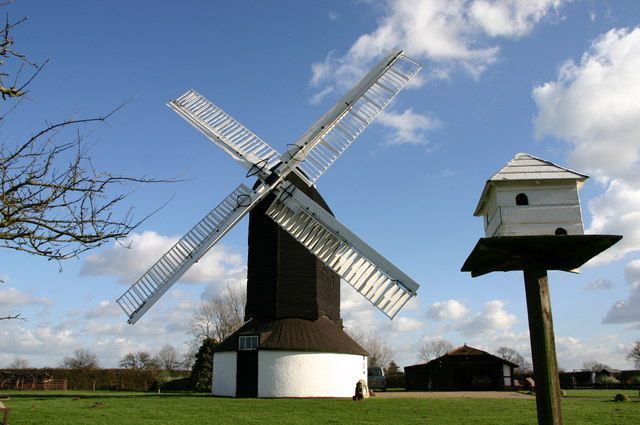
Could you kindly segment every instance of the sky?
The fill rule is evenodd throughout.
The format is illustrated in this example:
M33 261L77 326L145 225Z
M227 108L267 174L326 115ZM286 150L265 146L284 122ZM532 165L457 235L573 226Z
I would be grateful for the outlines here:
M624 235L624 240L583 267L580 274L549 272L558 364L566 370L579 369L585 361L595 360L620 369L633 367L625 354L640 334L640 3L635 1L497 0L443 0L223 2L185 1L46 2L21 0L4 8L11 18L29 17L15 32L15 47L34 61L51 60L30 86L29 100L21 103L0 128L3 143L12 146L50 122L102 115L126 100L131 101L104 125L83 126L95 168L121 174L182 180L176 183L136 186L127 201L139 218L168 203L119 244L111 243L60 264L7 249L0 250L0 316L19 313L28 320L0 321L0 368L19 356L35 366L54 366L79 347L95 351L103 367L114 367L128 351L156 351L166 343L186 352L188 319L202 300L246 281L247 223L246 217L133 327L114 300L180 237L242 182L252 183L228 156L165 105L192 87L225 110L280 152L292 143L379 59L398 47L424 66L419 75L316 183L338 219L421 285L417 295L392 322L348 286L343 284L341 309L346 328L380 336L392 347L394 361L402 367L417 363L419 345L436 337L494 352L500 346L513 347L530 360L529 335L522 272L493 273L474 279L459 270L478 239L484 236L482 219L472 216L485 181L521 151L592 176L579 192L586 233Z

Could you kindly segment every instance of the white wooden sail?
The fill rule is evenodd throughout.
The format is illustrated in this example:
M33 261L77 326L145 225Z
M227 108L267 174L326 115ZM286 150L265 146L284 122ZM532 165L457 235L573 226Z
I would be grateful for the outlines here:
M280 158L286 168L294 168L297 172L309 185L313 184L355 139L406 85L421 68L420 64L406 56L403 51L399 50L386 57L373 68L362 80L301 136L295 144L289 146L287 150Z
M137 281L120 297L116 301L128 316L128 323L134 324L180 277L226 234L228 230L244 216L263 197L242 184L228 196L187 233L170 249Z
M335 272L384 313L391 318L416 294L419 287L417 283L350 231L330 214L299 190L288 182L284 189L279 189L280 195L271 205L266 213L280 226L313 253L328 267Z
M230 155L251 173L265 175L271 167L277 163L279 159L278 152L220 108L205 98L194 90L190 90L178 98L168 103L170 107L191 124Z

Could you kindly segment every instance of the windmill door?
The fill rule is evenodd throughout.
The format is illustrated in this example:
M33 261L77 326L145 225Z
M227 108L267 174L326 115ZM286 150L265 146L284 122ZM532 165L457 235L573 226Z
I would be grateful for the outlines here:
M236 393L236 397L248 397L255 398L258 394L258 363L257 336L253 337L240 336L239 349L237 353ZM249 341L244 341L245 337ZM256 338L254 343L253 339Z

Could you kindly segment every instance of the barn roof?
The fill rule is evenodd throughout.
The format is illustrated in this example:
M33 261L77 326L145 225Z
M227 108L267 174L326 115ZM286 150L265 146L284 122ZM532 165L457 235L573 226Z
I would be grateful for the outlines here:
M218 345L214 350L215 352L226 351L236 351L238 347L238 336L245 335L259 335L258 349L265 350L281 350L320 352L368 355L367 351L358 344L345 333L341 327L323 315L318 320L310 320L298 318L266 319L252 319Z
M430 361L426 363L409 366L404 368L419 367L424 367L428 365L435 364L442 360L446 358L452 357L463 356L487 356L498 360L504 363L512 366L516 368L520 366L500 357L494 355L482 350L472 347L470 347L465 344L448 352L444 355Z
M571 180L576 181L579 188L588 176L550 162L526 153L518 153L500 170L487 181L484 188L474 214L476 216L484 215L485 204L490 190L493 186L502 182L517 181L563 180Z

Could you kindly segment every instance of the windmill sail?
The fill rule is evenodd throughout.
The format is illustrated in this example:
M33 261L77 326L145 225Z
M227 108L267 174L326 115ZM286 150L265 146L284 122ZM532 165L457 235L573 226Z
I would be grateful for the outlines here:
M132 325L197 261L238 221L262 198L243 184L242 184L228 196L187 233L168 251L137 281L120 297L116 301L129 317L128 322Z
M392 319L406 302L417 293L418 284L394 266L301 192L283 182L290 172L295 172L309 185L313 184L420 69L421 65L404 55L404 51L397 51L387 57L373 68L364 78L282 155L218 107L193 90L170 102L169 106L246 168L249 175L258 175L261 183L253 190L241 185L192 229L116 301L129 317L128 322L133 324L196 262L247 213L270 193L281 194L284 199L273 203L267 212L275 221Z
M255 170L255 174L259 174L262 169L262 175L279 161L278 152L241 124L221 109L193 90L190 90L178 98L168 103L171 108L225 151L249 171Z
M391 318L415 295L419 285L350 231L330 214L290 183L281 193L281 199L273 202L266 213L280 226L308 249L329 267L384 313Z
M421 68L421 65L406 56L403 51L397 51L382 60L350 91L330 110L323 116L294 144L281 156L281 160L296 171L309 185L313 184L367 126L390 102Z

